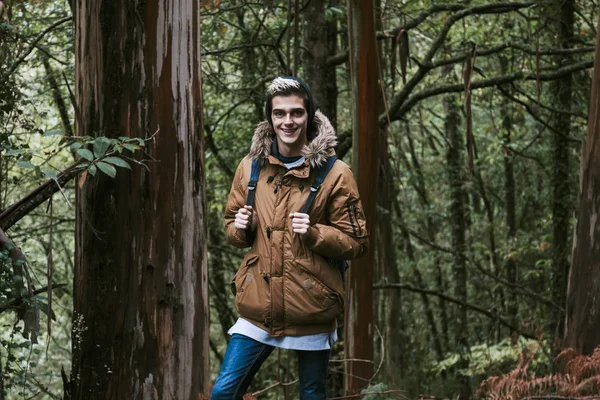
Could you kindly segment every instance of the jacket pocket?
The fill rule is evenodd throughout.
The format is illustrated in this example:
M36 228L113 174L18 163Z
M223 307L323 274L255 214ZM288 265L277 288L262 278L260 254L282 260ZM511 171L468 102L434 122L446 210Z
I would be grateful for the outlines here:
M269 292L268 285L259 272L258 268L259 256L255 254L247 257L247 258L233 280L233 285L235 289L235 306L240 315L247 318L259 321L263 321L267 309Z
M252 254L248 253L245 257L240 266L238 270L232 279L230 285L231 290L233 295L235 296L239 293L243 293L243 279L245 279L248 269L251 266L258 262L259 258L258 254Z
M285 287L285 316L288 323L301 325L322 324L332 322L339 315L343 312L343 300L340 294L325 284L313 274L309 268L312 259L297 259L296 264L298 268L294 271L290 271L287 277L287 283Z

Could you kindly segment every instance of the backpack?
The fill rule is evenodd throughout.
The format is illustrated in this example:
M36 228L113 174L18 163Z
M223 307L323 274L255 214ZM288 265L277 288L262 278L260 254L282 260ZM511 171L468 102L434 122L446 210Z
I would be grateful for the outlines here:
M312 204L321 185L332 168L338 157L334 155L328 158L326 164L320 167L316 168L316 176L314 181L311 185L309 195L300 212L307 214ZM252 159L251 176L248 185L248 194L246 204L253 207L256 189L262 165L259 159ZM348 268L348 263L344 260L327 258L330 264L337 269L341 276L343 283L345 280L345 273Z

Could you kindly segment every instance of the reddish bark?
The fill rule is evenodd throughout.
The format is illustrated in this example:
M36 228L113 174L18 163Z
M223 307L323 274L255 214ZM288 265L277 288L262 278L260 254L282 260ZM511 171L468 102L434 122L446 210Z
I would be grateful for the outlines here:
M376 197L377 189L379 138L379 130L377 110L377 101L379 93L373 0L349 0L348 7L349 35L353 93L353 130L354 134L353 147L354 169L370 235L371 249L375 248ZM373 330L372 291L374 256L375 251L371 250L368 255L353 262L347 285L347 303L345 319L345 350L347 359L373 360ZM349 361L345 363L346 381L346 393L355 394L367 385L373 374L373 363L361 361Z
M600 345L600 280L600 221L598 217L600 213L600 46L596 46L596 52L589 115L588 135L582 159L581 168L579 213L574 240L571 266L568 283L565 334L566 344L583 354L591 354L596 347ZM598 30L598 43L600 43L600 30Z
M80 116L78 135L115 137L122 136L147 138L157 131L157 137L148 143L146 159L152 158L147 170L136 166L131 171L120 170L115 180L99 173L89 178L78 192L74 294L72 397L76 399L197 399L208 384L208 305L204 176L199 28L199 2L190 0L131 2L93 2L77 0L75 6L76 102Z

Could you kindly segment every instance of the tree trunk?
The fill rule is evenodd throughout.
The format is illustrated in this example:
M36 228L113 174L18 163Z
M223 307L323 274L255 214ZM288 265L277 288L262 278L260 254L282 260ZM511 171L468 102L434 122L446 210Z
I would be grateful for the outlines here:
M392 170L389 160L387 141L382 140L380 155L381 159L379 195L378 232L377 250L380 275L377 281L397 282L401 281L397 263L396 244L394 240L394 233L392 225L392 204L397 195L393 188L394 182ZM379 355L385 359L385 369L386 381L394 387L398 386L402 378L403 364L403 356L405 352L405 340L402 307L401 291L380 292L378 304L383 304L383 325L384 354ZM383 132L383 139L387 132ZM410 241L410 237L404 240Z
M463 167L461 159L462 140L458 129L459 121L459 114L455 96L449 95L444 98L444 105L446 113L446 120L445 127L448 138L447 167L450 190L450 211L449 209L453 255L454 297L467 304L467 285L466 254L466 228L467 224L465 206L465 192L463 188L463 176L462 172ZM465 356L468 349L468 335L467 312L466 307L458 307L454 320L456 347L461 356L456 368L464 369L468 367L468 360ZM461 386L460 398L467 399L471 396L468 378L459 374L458 379Z
M569 276L566 316L565 339L567 345L584 354L591 354L596 347L600 345L600 280L600 247L598 243L600 236L600 172L600 46L596 46L596 51L594 72L591 95L587 141L581 163L579 214L574 240L572 258L572 265ZM600 29L598 29L598 43L600 43ZM597 25L600 28L600 18Z
M156 136L145 143L147 169L135 165L131 170L120 170L114 180L101 173L88 177L78 191L74 292L73 353L72 383L74 399L173 399L194 400L209 387L208 304L206 245L205 175L203 156L199 3L191 0L132 2L93 2L77 0L75 5L76 103L81 116L78 134L113 138L121 136L148 138L156 132Z
M237 23L239 27L244 42L248 45L241 50L241 57L242 61L240 64L243 82L251 83L260 81L260 61L256 54L256 49L252 45L256 36L253 29L249 28L246 23L246 7L240 7L236 12ZM256 121L261 121L265 118L264 113L265 105L264 94L262 90L257 90L256 85L250 85L247 95L254 107Z
M510 99L504 98L501 105L502 125L503 154L504 168L504 193L507 231L506 236L507 243L504 267L507 281L513 285L517 285L517 264L514 257L513 252L517 244L516 199L514 169L514 159L513 154L510 150L513 124L511 113ZM507 301L507 313L513 326L517 326L518 316L518 301L514 291L509 291ZM509 60L504 56L500 56L501 74L509 74ZM502 307L502 311L504 311L505 296L501 287L498 287L495 292ZM504 88L509 94L511 89L508 84ZM505 27L509 30L513 27L509 25ZM497 276L501 274L495 272Z
M379 96L373 0L348 0L348 27L350 47L350 60L353 95L353 166L366 217L372 248L367 255L353 262L347 284L347 298L345 318L345 350L347 359L373 360L372 293L374 254L376 239L376 205L379 141L379 130L376 100ZM345 363L346 380L345 389L347 393L354 394L361 390L371 378L373 373L373 363L357 361L350 361Z
M569 142L571 123L570 115L572 99L572 75L568 74L554 83L553 88L554 103L561 112L554 113L553 117L552 152L552 185L553 189L552 218L553 235L552 240L552 267L553 271L552 290L552 299L554 303L564 307L566 301L566 296L569 265L568 255L569 251L569 235L571 227L570 220L573 198L570 175L571 163L570 159L571 147ZM570 48L573 44L574 0L555 0L551 12L551 17L556 27L558 47L562 49ZM551 317L550 329L555 338L560 337L560 331L564 325L564 314L556 311ZM560 67L570 62L571 57L567 55L559 56L557 62Z
M336 118L337 96L336 73L334 66L328 66L327 61L329 56L335 53L335 45L336 35L335 20L328 21L325 14L326 0L311 0L303 13L303 53L302 62L304 73L304 79L311 89L315 103L330 120L336 128Z

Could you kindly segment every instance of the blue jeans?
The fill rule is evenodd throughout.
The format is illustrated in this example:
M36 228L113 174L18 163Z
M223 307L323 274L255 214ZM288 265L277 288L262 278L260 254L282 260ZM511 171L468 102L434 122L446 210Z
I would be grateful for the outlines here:
M226 352L220 373L212 390L211 400L241 400L252 380L262 364L275 348L259 342L240 334L233 334ZM327 400L326 387L329 350L317 351L301 351L297 350L300 393L300 400Z

